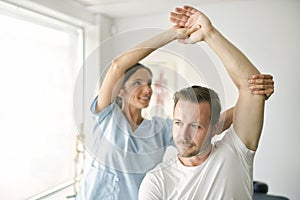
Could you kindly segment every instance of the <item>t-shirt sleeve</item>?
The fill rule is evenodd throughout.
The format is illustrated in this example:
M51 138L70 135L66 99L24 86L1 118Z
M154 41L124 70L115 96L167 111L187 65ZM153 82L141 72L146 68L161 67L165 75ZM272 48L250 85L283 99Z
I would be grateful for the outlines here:
M151 171L147 173L142 182L139 189L139 200L159 200L163 199L161 189L162 188L159 183L156 179L154 175L151 172Z
M247 163L251 165L253 162L254 157L255 153L255 151L248 149L246 146L238 136L233 127L234 126L231 126L228 131L228 132L225 136L229 137L232 142L233 145L236 150L240 156L245 158Z

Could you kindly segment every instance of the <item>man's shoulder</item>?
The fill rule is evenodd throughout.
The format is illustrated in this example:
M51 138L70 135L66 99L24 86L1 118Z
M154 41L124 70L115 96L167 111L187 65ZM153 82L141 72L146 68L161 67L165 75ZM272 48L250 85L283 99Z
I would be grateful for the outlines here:
M228 143L228 141L232 136L233 133L234 135L234 131L232 126L230 127L228 127L230 128L226 130L220 135L218 135L213 138L212 143L215 146L219 146L225 144L223 143Z
M160 163L155 167L146 174L162 174L168 171L173 168L176 164L178 157L177 159L177 155L176 157L170 159L166 161L164 161Z
M215 141L214 146L215 153L218 155L221 155L221 157L224 157L225 153L227 155L238 155L238 157L243 158L243 157L247 159L249 162L249 164L251 160L251 163L255 154L255 151L253 151L247 148L246 146L239 137L234 129L234 128L232 125L226 132L222 138L221 140Z

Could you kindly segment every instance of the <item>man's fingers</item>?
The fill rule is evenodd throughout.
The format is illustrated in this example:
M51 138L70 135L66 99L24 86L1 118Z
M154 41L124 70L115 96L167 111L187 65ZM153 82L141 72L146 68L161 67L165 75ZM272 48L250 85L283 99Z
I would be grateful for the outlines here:
M188 17L192 15L193 13L190 12L184 9L180 8L176 7L178 8L175 8L175 12L188 16Z
M184 21L186 21L184 22L188 21L189 17L185 15L172 12L170 12L170 17L173 18Z
M175 18L170 18L170 21L177 25L181 26L179 27L184 27L185 26L185 22L177 19Z
M192 7L186 5L182 7L184 8L183 9L193 14L197 12L201 12L196 9Z

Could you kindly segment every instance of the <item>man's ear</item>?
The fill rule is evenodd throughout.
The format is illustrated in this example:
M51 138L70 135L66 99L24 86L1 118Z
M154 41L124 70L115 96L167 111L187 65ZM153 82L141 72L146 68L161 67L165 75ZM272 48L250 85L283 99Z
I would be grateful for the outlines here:
M220 134L222 130L220 122L217 122L212 129L212 137L214 137L216 135Z
M124 93L124 89L120 89L120 90L117 95L117 96L122 97L123 97Z

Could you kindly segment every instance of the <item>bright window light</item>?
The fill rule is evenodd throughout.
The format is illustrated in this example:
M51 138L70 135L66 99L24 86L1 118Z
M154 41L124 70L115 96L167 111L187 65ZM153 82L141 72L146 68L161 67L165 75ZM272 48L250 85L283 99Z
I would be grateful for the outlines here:
M74 162L76 129L73 121L72 106L73 90L82 57L82 34L81 29L59 22L58 24L53 23L53 19L39 23L13 17L0 12L0 53L1 57L0 62L0 156L1 161L0 174L0 199L25 199L71 179L74 175Z

